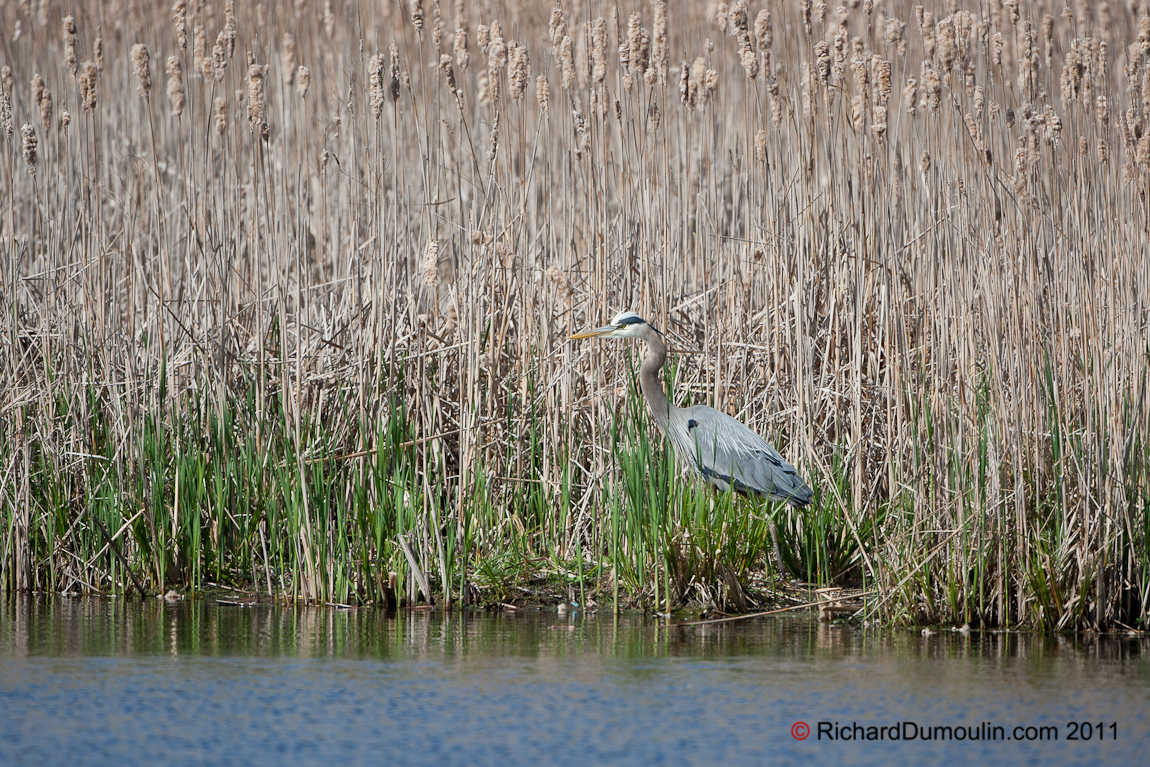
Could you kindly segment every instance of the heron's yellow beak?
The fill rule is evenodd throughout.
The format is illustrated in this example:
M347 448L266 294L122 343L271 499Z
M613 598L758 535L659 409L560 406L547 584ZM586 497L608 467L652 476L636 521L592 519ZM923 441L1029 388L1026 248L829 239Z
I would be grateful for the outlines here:
M569 336L569 339L576 340L590 338L603 337L611 334L619 328L613 325L608 325L591 330L585 331Z

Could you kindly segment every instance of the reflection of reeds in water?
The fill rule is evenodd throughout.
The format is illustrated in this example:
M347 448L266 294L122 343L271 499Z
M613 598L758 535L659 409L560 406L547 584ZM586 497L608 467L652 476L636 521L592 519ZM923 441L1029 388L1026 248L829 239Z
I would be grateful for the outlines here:
M342 3L233 4L178 3L174 13L84 6L66 19L3 6L4 54L3 343L0 460L3 583L11 589L123 589L127 565L152 588L222 579L318 600L376 599L395 570L400 598L419 598L399 534L443 598L515 599L539 577L562 589L601 586L648 605L687 600L733 602L765 563L761 519L729 499L700 497L674 479L641 409L624 409L632 352L564 343L567 332L634 307L689 351L670 382L683 400L711 402L768 435L810 478L818 499L809 515L779 518L788 566L821 581L867 582L887 619L1084 626L1142 621L1147 607L1147 259L1146 202L1150 163L1150 19L1118 3L1040 19L1019 6L952 11L897 2L840 9L794 2L619 6L600 19L543 8L424 4L417 26L409 8ZM166 65L168 102L150 99L150 52Z

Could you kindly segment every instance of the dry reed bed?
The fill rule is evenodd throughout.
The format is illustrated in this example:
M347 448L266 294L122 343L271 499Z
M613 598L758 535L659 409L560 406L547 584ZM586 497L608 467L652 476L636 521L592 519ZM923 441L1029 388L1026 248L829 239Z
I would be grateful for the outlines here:
M737 415L779 445L855 537L869 529L855 564L889 619L1078 626L1144 622L1150 595L1146 404L1150 151L1150 15L1145 2L1056 4L852 2L846 9L818 2L565 4L564 11L502 3L214 3L144 3L3 5L4 94L3 325L0 492L5 586L60 588L97 579L90 554L68 554L73 529L87 529L85 491L101 463L88 422L102 412L119 476L142 460L141 424L197 405L218 413L250 397L257 448L265 418L282 419L297 448L301 484L310 459L375 451L399 402L415 439L425 496L413 556L445 576L439 528L468 525L463 509L481 481L491 490L495 523L474 532L476 555L501 547L524 523L506 509L528 481L555 490L570 471L574 511L545 523L556 551L603 542L603 488L617 481L609 434L626 392L627 351L566 343L565 334L631 307L665 330L684 352L675 391ZM304 596L332 595L330 577L309 553L317 533L298 527ZM126 492L122 518L136 520L122 547L146 559L152 506ZM36 490L35 455L61 479L53 495ZM59 540L46 550L35 531L61 514ZM143 483L143 497L173 492L171 475Z

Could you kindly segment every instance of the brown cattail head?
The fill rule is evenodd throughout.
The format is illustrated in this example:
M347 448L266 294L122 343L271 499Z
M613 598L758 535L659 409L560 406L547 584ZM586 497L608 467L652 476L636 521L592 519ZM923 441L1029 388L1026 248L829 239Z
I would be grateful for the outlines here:
M38 106L42 99L45 89L45 82L39 73L35 73L31 81L31 89L33 102Z
M765 129L760 127L755 136L755 156L757 161L761 164L766 162L767 154L767 138Z
M509 70L510 92L513 99L518 100L522 95L528 85L530 64L528 51L525 45L513 42L509 48Z
M10 140L14 133L14 125L10 98L6 89L0 91L0 129L2 129L6 140Z
M61 131L66 131L70 125L71 118L70 113L66 110L61 110L59 117L59 126Z
M424 282L429 288L434 289L438 285L440 277L439 260L440 245L438 240L431 240L428 245L426 252L423 270Z
M565 36L560 43L561 84L564 90L568 90L575 81L576 75L574 56L574 44L570 36Z
M891 79L892 66L890 61L884 60L876 54L872 58L872 70L874 74L874 84L875 90L874 99L877 104L886 104L890 96L892 88Z
M212 70L212 61L207 46L207 41L205 28L201 24L196 24L193 33L193 67L196 72L200 73L204 80L209 80L213 79Z
M187 5L186 0L176 0L172 7L174 31L176 35L177 43L181 51L186 51L187 45Z
M66 15L62 21L65 52L65 62L75 76L78 72L78 65L76 49L77 37L77 29L73 15Z
M167 93L171 107L172 114L178 117L182 114L185 104L185 91L182 76L182 68L179 56L173 55L168 58L166 63L167 85Z
M827 83L830 77L831 69L831 59L828 44L824 41L819 41L815 46L815 74L816 78L819 83Z
M99 72L103 72L104 70L103 44L102 37L98 35L95 40L93 46L93 59Z
M771 13L764 8L760 10L755 20L754 29L755 38L757 46L760 51L765 51L771 49L773 42L773 29Z
M545 74L540 74L537 78L537 83L536 92L538 104L542 115L546 118L549 112L550 90L549 82Z
M37 150L38 140L34 129L31 124L25 123L21 129L23 140L23 154L29 173L35 174L37 158Z
M370 104L372 115L377 120L381 118L383 108L386 98L384 88L384 56L381 52L371 56L368 67L369 73L369 82Z
M249 65L248 72L248 108L249 130L253 132L258 132L261 138L267 138L268 128L266 121L266 110L264 88L264 74L263 67L254 63Z
M903 103L907 113L912 118L915 116L918 98L918 81L913 78L909 78L903 92Z
M225 23L224 28L221 32L218 41L222 46L227 57L231 58L234 54L235 42L237 34L237 30L234 0L225 0Z
M568 32L565 14L561 7L557 4L552 10L548 29L549 39L552 45L555 46L561 43L564 37L568 36Z
M11 95L14 83L11 67L7 65L0 66L0 90Z
M215 80L220 83L223 80L228 59L226 51L226 42L223 31L217 36L217 41L213 47L212 52L212 67Z
M466 70L469 64L470 56L468 49L468 36L466 31L462 28L456 28L453 47L455 58L455 63L462 70Z
M284 84L289 87L293 84L296 71L296 48L294 38L290 32L285 32L282 38L280 57L282 74Z
M226 133L228 123L227 106L226 97L220 96L214 100L214 125L217 135L222 137Z
M41 123L45 131L50 127L53 115L53 98L50 90L44 88L39 101L39 108Z
M82 105L82 109L86 111L95 109L97 101L96 85L98 73L98 67L93 61L86 61L81 65L79 79Z
M410 0L410 15L412 23L417 32L422 32L424 25L424 13L422 0Z
M1042 20L1042 28L1044 44L1044 55L1045 63L1049 68L1052 62L1054 18L1049 14L1045 14Z
M394 40L389 47L390 67L390 77L389 90L390 96L393 102L397 102L400 96L401 72L398 50Z
M666 3L662 0L653 0L654 21L650 47L650 58L649 69L654 71L654 76L646 76L648 83L654 78L661 87L666 85L668 63Z
M305 65L300 65L297 69L295 80L296 89L297 93L301 99L306 97L310 84L310 71Z
M608 30L606 21L601 15L592 22L592 44L591 48L592 74L591 80L595 83L601 83L605 79L607 64Z

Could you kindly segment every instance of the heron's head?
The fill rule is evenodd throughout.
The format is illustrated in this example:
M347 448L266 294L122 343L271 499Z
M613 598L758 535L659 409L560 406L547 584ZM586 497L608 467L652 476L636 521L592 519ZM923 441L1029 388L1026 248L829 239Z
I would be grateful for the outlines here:
M602 338L627 338L642 337L646 329L654 329L646 321L634 312L626 311L617 314L609 325L571 335L569 339Z

